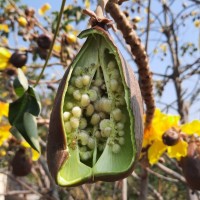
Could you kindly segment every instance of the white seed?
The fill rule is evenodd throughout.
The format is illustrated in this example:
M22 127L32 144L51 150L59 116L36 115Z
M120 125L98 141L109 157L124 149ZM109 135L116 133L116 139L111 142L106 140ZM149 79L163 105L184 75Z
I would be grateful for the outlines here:
M81 131L78 136L78 138L81 142L82 145L87 145L89 137L88 135L85 131Z
M97 78L94 82L94 85L98 87L102 85L103 84L103 80L101 78Z
M89 104L86 109L86 116L91 116L94 112L94 106L91 104Z
M98 124L100 120L100 116L96 113L92 115L90 123L93 125L97 125Z
M85 118L81 118L80 121L79 128L81 129L85 129L87 126L87 120Z
M126 133L122 130L118 131L118 133L119 136L124 136L125 134Z
M100 138L101 136L101 132L100 131L96 131L94 135L95 135L96 138Z
M115 153L119 153L121 149L120 145L118 144L113 144L112 148L112 152Z
M118 122L117 125L117 129L119 130L123 130L124 128L124 124L120 122Z
M117 91L119 83L118 85L118 83L116 79L111 79L110 84L110 88L112 92L113 92Z
M94 149L95 145L95 140L94 139L90 137L88 140L87 146L91 149Z
M116 65L114 61L110 61L107 66L107 67L109 71L113 70L116 66Z
M103 119L100 123L99 128L100 126L100 130L103 130L107 127L111 127L111 121L108 119Z
M63 113L63 117L64 121L68 121L68 119L69 119L71 114L69 113L71 112L67 112L67 111Z
M82 78L82 82L84 86L85 86L89 85L90 81L90 76L88 75L83 75Z
M72 95L75 89L72 85L69 85L67 91L67 93L71 95L71 93Z
M67 110L71 110L73 106L73 103L71 102L67 102L65 107Z
M66 122L64 124L65 130L68 134L69 133L73 130L72 129L70 122Z
M96 91L92 89L88 91L88 95L89 95L91 101L93 101L93 102L97 100L98 96Z
M75 82L75 86L80 89L81 88L83 87L82 79L83 78L79 76L79 77L76 78Z
M96 111L100 111L101 107L100 109L100 101L96 101L95 103L94 101L94 107Z
M73 96L75 100L80 100L81 98L81 94L79 90L75 90L73 93Z
M76 106L74 108L73 106L72 112L73 116L79 118L80 118L80 117L82 113L82 111L80 107Z
M124 145L125 143L125 139L122 137L120 137L119 136L118 141L120 145Z
M87 94L83 94L81 97L81 106L84 107L88 106L90 103L90 99L88 95Z
M100 105L99 106L100 110L104 111L105 112L110 113L112 108L112 101L106 98L102 98L99 103Z
M119 121L122 119L122 113L120 109L119 108L115 108L112 112L112 117L113 115L114 120Z
M79 124L79 119L75 117L71 117L70 120L71 127L74 129L78 128Z
M80 156L81 160L85 161L86 160L90 159L92 156L92 152L88 151L84 152L80 152Z
M102 137L109 137L112 131L112 128L111 127L107 127L104 129L103 130L101 133Z

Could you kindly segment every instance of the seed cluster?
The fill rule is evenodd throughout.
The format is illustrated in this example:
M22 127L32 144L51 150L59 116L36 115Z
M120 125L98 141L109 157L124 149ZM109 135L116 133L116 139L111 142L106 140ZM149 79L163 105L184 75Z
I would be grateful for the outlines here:
M86 161L92 158L95 147L98 153L102 153L106 145L110 145L112 153L117 153L121 151L121 146L125 144L125 116L127 113L124 96L125 96L122 82L119 70L116 65L116 61L110 61L106 67L98 66L94 67L94 65L91 67L96 70L90 70L85 67L74 67L65 98L64 110L63 115L65 131L66 131L68 144L71 149L79 148L79 153L81 161Z

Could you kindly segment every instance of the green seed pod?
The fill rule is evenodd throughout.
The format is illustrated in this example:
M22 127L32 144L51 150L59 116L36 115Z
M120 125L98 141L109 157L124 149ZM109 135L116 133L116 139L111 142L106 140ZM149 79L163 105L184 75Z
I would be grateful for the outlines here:
M138 159L141 147L143 131L142 112L143 113L141 96L138 84L131 69L126 64L114 43L106 31L98 26L82 32L79 38L88 38L72 63L67 69L58 89L50 120L47 148L47 158L49 169L56 183L61 186L72 186L99 181L115 181L126 177L132 173L135 163ZM76 89L70 94L67 89L72 86L77 88L75 84L77 77L82 77L82 88ZM81 118L72 113L72 109L77 106L80 108ZM114 83L111 89L110 82L111 78L117 80L118 84L121 88L119 92ZM124 104L116 105L116 95L124 99ZM67 110L71 115L68 121L64 121L64 114ZM97 97L90 96L88 91L92 89L96 91ZM71 134L64 129L67 122L69 122L67 128L71 127ZM102 137L101 132L107 127L106 131L107 137ZM82 117L86 120L82 125L81 121ZM99 113L105 113L103 119ZM73 105L69 110L69 103ZM84 78L86 74L90 77ZM82 150L84 146L85 151Z

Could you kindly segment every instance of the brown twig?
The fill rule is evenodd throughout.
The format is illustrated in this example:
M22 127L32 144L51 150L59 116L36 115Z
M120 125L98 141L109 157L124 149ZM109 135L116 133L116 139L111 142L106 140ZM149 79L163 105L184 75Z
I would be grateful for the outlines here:
M119 5L117 0L109 0L106 6L106 11L110 14L117 24L117 28L121 31L126 42L128 44L131 46L131 51L134 57L135 57L135 61L139 69L140 83L141 90L145 104L146 104L146 127L150 124L153 117L154 112L155 108L155 104L153 96L153 92L152 75L149 68L149 63L147 55L145 49L136 33L133 29L131 24L130 23L127 19L124 13L120 11Z

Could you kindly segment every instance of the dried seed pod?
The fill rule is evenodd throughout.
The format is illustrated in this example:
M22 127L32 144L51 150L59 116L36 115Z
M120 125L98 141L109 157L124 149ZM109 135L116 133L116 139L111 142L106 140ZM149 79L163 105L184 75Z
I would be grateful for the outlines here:
M185 157L181 158L180 163L180 165L183 171L183 173L186 179L188 186L193 190L200 190L200 143L195 141L191 142L190 142L188 146L188 155Z
M42 34L38 36L37 41L38 46L43 49L49 49L51 45L52 40L50 36L46 34Z
M24 148L20 148L16 153L13 159L11 164L12 166L12 173L17 176L24 176L28 175L31 171L32 166L32 162L31 158L28 154L27 150Z
M115 181L126 177L133 171L134 165L140 153L143 133L142 112L143 113L141 96L138 84L131 69L128 68L117 48L108 34L105 30L99 27L92 27L94 28L81 32L80 38L88 37L82 48L72 63L68 68L59 86L51 116L50 123L47 147L47 157L49 169L57 184L63 186L73 186L82 184L87 182L106 181ZM77 118L71 123L72 116L69 120L71 127L73 123L73 129L71 133L66 132L65 127L66 122L64 120L66 116L65 112L70 112L73 117L72 109L77 106L81 109L81 118ZM121 96L124 100L123 104L117 105L117 101L115 101L115 96ZM122 90L117 90L115 83L110 84L110 79L116 79ZM74 93L69 93L68 90L71 86L75 87ZM83 80L76 80L79 76ZM70 103L72 107L66 106ZM91 93L94 89L96 92ZM79 83L82 83L81 88Z
M23 67L26 63L27 61L27 53L14 52L11 56L9 61L14 67L19 68Z

